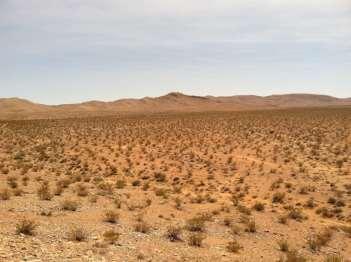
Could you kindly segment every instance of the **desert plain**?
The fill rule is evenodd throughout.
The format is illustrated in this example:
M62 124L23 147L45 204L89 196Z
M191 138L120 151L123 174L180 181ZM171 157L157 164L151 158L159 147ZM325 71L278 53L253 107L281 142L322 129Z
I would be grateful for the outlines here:
M288 262L317 261L334 262L351 260L351 106L335 106L331 107L288 108L213 112L184 112L76 117L63 119L0 120L0 261L284 261Z

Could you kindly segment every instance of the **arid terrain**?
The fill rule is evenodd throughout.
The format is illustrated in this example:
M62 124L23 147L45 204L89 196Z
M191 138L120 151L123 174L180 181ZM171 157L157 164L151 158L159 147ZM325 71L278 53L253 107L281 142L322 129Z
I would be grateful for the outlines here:
M313 261L337 262L351 260L351 107L343 106L347 101L328 103L339 107L281 109L286 106L286 100L280 99L280 109L251 110L232 112L224 106L226 98L222 98L217 112L182 112L89 117L43 120L1 120L0 126L0 261L268 261L294 262ZM1 112L3 118L29 118L30 112L39 117L47 108L28 110L28 105L21 111L7 113ZM175 100L181 94L173 93L162 99ZM215 109L215 98L186 98L191 99L210 99ZM7 100L5 108L9 109L14 101ZM290 96L290 107L305 105L292 102ZM147 107L153 108L149 100Z

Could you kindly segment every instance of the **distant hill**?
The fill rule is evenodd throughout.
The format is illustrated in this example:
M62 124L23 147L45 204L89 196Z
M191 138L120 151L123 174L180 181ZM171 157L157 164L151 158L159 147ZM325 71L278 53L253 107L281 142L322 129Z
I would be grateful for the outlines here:
M92 101L76 104L68 104L51 106L33 103L27 100L16 98L6 98L0 99L0 119L26 119L57 118L110 115L134 113L151 113L174 112L193 112L216 111L231 111L261 109L287 108L306 107L317 107L340 106L351 105L351 98L342 99L324 95L302 94L273 95L264 97L258 96L244 95L223 97L205 96L193 96L175 92L162 96L153 98L147 97L140 99L123 99L111 102Z

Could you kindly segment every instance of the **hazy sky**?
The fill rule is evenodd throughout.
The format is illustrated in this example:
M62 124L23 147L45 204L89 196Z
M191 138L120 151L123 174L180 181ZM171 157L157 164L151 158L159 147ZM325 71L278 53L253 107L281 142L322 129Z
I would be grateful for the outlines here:
M125 97L159 96L171 91L202 95L224 95L247 94L267 95L281 93L320 93L343 97L351 97L351 0L174 0L0 0L0 97L22 97L38 102L51 104L77 102L87 100L113 100Z

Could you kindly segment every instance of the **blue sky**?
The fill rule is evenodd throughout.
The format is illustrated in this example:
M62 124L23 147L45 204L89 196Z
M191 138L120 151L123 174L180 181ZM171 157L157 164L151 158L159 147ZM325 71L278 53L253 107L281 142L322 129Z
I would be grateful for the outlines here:
M333 95L339 97L351 97L351 0L293 0L215 0L46 0L0 0L0 97L20 97L47 104L69 103L90 100L112 100L128 97L158 96L174 91L198 95L226 95L249 94L264 95L288 93L317 93Z

